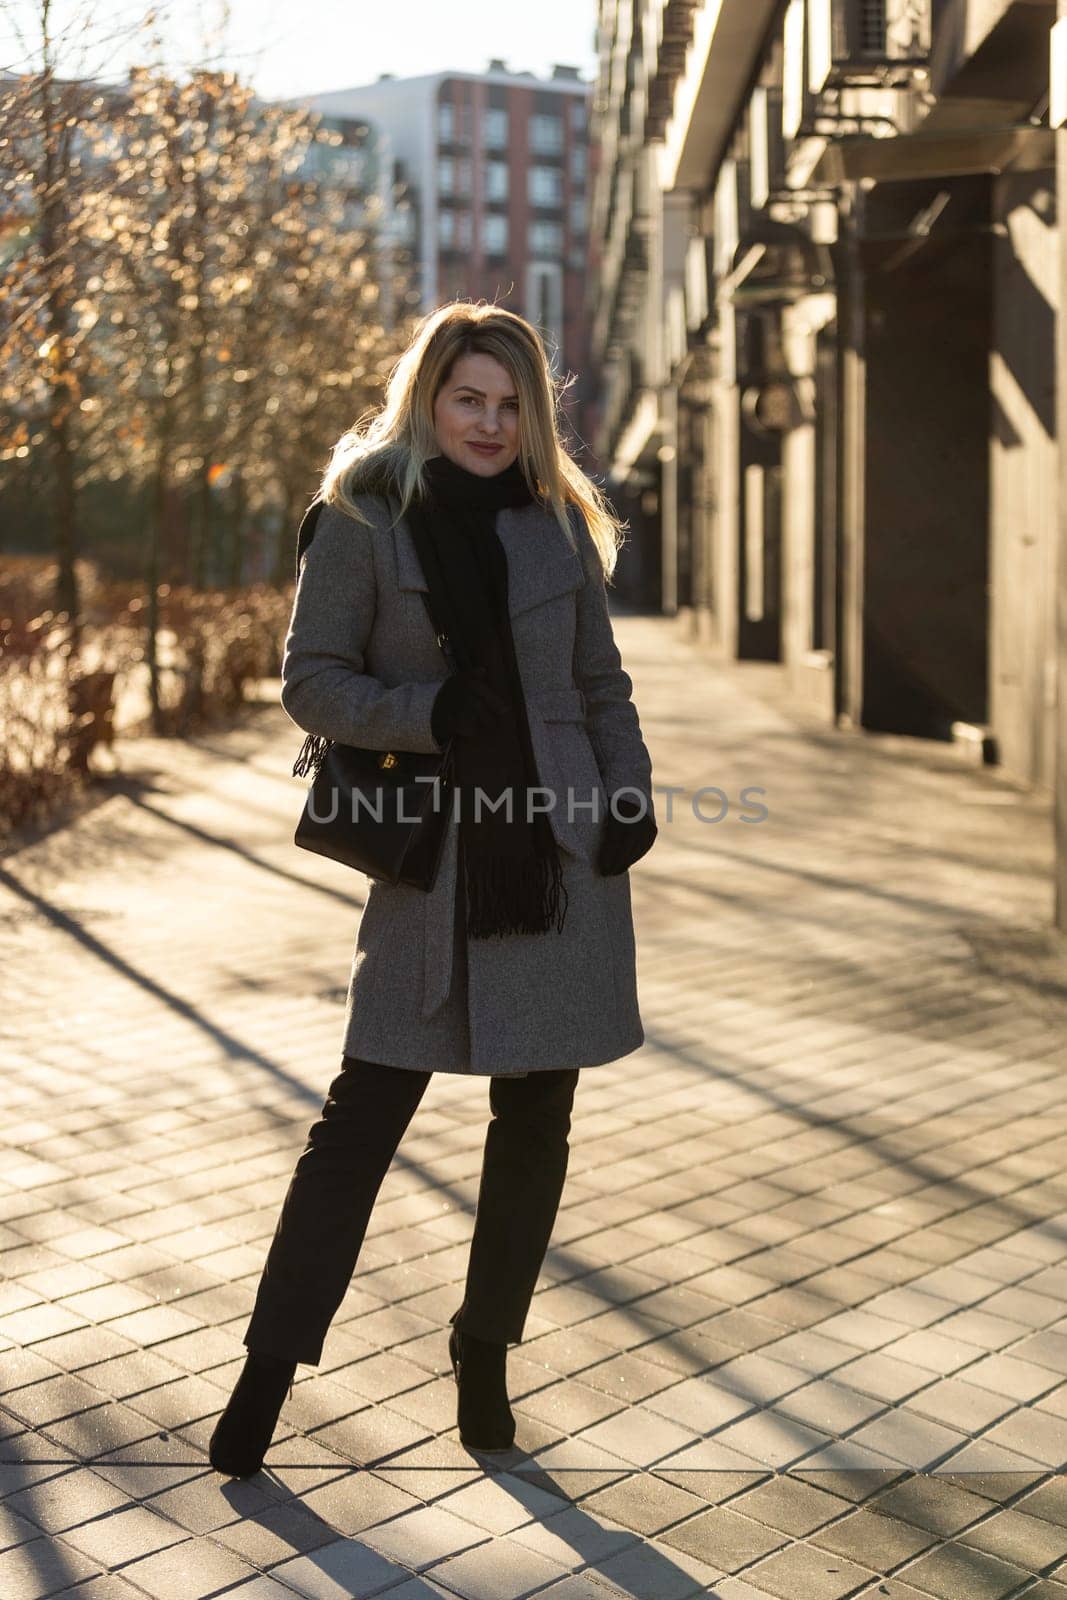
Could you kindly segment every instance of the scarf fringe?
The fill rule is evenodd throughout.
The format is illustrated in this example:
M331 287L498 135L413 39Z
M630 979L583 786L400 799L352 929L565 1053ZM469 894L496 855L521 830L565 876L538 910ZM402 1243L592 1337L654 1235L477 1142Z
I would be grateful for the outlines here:
M305 739L292 770L292 775L305 777L313 773L316 778L332 741L324 736L309 734Z
M483 862L467 861L466 882L468 908L467 929L469 937L485 939L496 935L545 933L555 926L557 932L563 932L569 899L562 877L562 866L557 856L516 859L497 855Z

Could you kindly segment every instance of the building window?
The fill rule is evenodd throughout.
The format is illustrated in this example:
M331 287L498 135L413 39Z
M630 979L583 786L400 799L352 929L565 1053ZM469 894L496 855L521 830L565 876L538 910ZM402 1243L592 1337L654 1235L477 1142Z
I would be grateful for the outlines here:
M536 154L545 155L558 154L563 148L563 122L557 115L533 114L529 121L529 142L531 150Z
M559 345L561 336L563 315L562 272L560 266L552 264L534 263L528 267L526 289L526 315L546 336L550 345Z
M571 199L569 211L569 222L571 233L575 235L582 235L586 232L587 224L587 208L585 198L579 196Z
M486 110L483 121L484 141L487 148L494 149L505 149L508 143L509 131L509 118L507 108L491 107Z
M572 178L578 182L584 181L587 173L587 146L580 144L576 144L571 148L570 166Z
M450 196L456 192L456 164L453 157L441 157L438 161L438 192L444 196Z
M472 165L469 157L460 157L455 164L455 171L456 193L463 196L469 196L471 192L472 180Z
M531 206L556 207L562 204L563 187L562 182L562 175L557 168L532 166L528 172L528 196Z
M507 201L509 193L509 170L507 164L501 161L489 161L486 166L485 193L486 199L491 202Z
M570 101L570 116L572 129L576 132L584 131L588 124L588 104L585 97L575 98Z
M441 250L470 250L472 237L472 219L470 210L454 210L450 208L442 208L438 217L438 242Z
M536 221L529 224L528 237L528 249L532 257L558 257L563 251L563 230L560 223L548 221Z
M462 144L470 141L471 108L469 102L463 100L458 102L451 99L441 99L438 104L438 139L441 144Z
M416 235L416 215L413 207L405 203L394 208L393 215L393 226L394 236L398 242L408 244L414 242Z
M485 216L483 222L483 235L485 252L489 255L506 255L508 248L508 218L500 214L490 213Z

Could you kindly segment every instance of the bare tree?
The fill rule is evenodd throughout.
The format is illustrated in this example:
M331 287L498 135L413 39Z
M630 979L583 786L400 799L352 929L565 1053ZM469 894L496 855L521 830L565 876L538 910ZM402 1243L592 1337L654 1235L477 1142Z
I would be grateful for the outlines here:
M56 25L52 0L40 0L32 13L33 37L27 40L12 15L5 16L21 45L28 69L17 76L6 72L0 82L0 186L4 252L0 267L0 300L6 312L0 330L0 457L24 456L37 446L48 452L54 546L58 564L56 608L69 616L74 645L79 624L76 560L81 545L76 490L79 409L84 391L88 329L78 310L89 262L82 241L86 196L94 180L85 156L95 90L88 80L60 78L56 62L73 34L89 25L89 7L75 12L62 30Z
M138 487L148 511L144 553L148 668L154 721L162 727L159 646L161 580L237 586L245 580L247 519L280 516L280 533L267 561L276 579L287 578L295 521L314 488L333 440L380 397L387 373L409 331L402 320L384 314L373 183L359 177L361 153L305 110L262 103L233 73L199 67L180 80L157 65L134 66L120 84L55 74L63 40L54 34L52 0L35 0L40 36L25 48L34 70L0 79L0 300L7 315L0 330L0 462L33 455L46 464L60 574L56 604L78 625L79 489L97 480ZM93 36L94 20L88 9L71 21ZM404 283L390 283L390 303L404 303ZM187 539L179 552L171 540L177 518ZM222 495L228 497L229 539L223 541Z

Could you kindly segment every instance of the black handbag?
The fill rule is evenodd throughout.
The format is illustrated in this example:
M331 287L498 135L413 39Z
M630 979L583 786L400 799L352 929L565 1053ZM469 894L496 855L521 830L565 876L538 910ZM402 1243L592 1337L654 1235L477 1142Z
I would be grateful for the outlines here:
M332 859L378 880L431 891L439 870L451 803L453 755L452 741L439 753L376 750L343 744L317 735L308 735L293 767L293 775L314 774L294 836L297 846ZM306 511L298 533L297 570L312 535L323 503L317 501ZM427 593L422 594L439 645L453 671L455 662L447 636L436 628Z

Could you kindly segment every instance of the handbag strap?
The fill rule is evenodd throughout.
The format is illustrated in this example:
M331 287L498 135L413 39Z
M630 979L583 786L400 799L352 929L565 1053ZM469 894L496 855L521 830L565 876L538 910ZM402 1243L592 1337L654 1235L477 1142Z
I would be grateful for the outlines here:
M323 502L316 498L304 512L298 530L296 556L296 579L299 580L303 558L312 541L317 523L323 507Z

